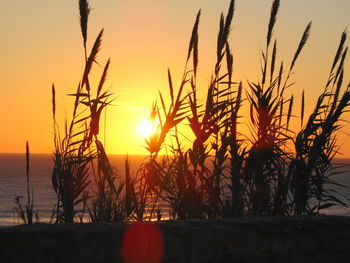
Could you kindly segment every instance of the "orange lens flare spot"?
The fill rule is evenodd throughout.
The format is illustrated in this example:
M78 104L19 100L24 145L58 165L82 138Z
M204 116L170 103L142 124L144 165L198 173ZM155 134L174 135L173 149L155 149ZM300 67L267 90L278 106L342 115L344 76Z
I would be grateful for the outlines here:
M128 263L159 263L162 261L164 250L164 242L162 234L158 227L152 223L136 223L127 228L124 234L122 244L122 252L123 262Z

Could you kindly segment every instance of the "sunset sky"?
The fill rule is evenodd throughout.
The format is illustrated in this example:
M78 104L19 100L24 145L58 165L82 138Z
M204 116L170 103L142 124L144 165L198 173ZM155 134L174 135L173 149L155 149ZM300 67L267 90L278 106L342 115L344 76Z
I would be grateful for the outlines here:
M103 65L110 56L112 62L107 83L116 96L115 106L108 108L107 115L106 148L109 153L130 154L145 154L143 137L139 132L139 125L147 119L150 107L157 97L158 90L167 93L167 67L171 69L175 84L179 84L186 56L189 40L196 14L202 8L202 15L199 30L199 72L202 95L207 88L214 65L216 53L215 49L220 13L226 11L230 0L89 0L92 10L89 22L89 50L100 29L105 28L102 50L97 60ZM69 118L72 101L66 94L74 92L82 74L84 59L79 23L78 1L72 0L48 1L40 0L0 0L0 11L1 54L0 61L0 121L1 125L0 152L11 153L25 152L25 140L29 141L32 153L50 153L53 148L53 134L51 108L51 83L56 84L58 114L62 122L66 114ZM289 90L300 102L301 92L305 88L306 100L306 113L310 114L318 96L323 89L343 30L350 25L350 0L283 0L281 5L275 30L279 51L278 61L282 60L289 64L299 42L301 35L309 21L313 22L310 39L302 53L291 79L297 83ZM257 82L260 71L259 56L261 49L265 47L266 32L272 0L237 0L231 35L231 44L235 58L234 65L234 81L242 80L245 87L247 79ZM350 159L350 124L344 123L345 127L340 131L339 144L344 144L341 151ZM345 83L349 83L350 75L348 58L345 65ZM101 69L96 65L93 70L100 75ZM350 121L349 114L344 117Z

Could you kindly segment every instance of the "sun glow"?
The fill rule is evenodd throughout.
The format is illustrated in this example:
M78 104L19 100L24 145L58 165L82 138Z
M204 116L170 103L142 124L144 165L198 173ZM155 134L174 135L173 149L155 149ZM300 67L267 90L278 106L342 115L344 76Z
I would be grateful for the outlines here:
M146 138L150 136L151 135L153 130L153 126L151 122L148 120L142 120L139 122L138 129L138 133L142 136Z

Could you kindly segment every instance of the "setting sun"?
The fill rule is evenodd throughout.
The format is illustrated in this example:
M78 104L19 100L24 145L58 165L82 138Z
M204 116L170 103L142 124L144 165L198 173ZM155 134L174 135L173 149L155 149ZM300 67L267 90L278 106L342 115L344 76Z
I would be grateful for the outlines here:
M153 128L153 127L152 123L148 120L142 120L139 122L138 129L138 133L141 135L146 138L150 136L152 132Z

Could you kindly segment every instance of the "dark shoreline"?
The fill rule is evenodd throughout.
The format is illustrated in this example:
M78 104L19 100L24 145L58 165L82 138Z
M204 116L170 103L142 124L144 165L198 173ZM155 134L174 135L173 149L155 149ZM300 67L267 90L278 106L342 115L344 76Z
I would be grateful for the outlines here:
M254 262L263 263L284 262L350 262L350 216L320 216L265 217L234 219L193 220L181 221L166 221L155 224L163 235L165 251L162 262L184 263L191 262L242 262L247 263ZM121 245L124 233L129 224L121 223L103 223L99 224L61 224L57 225L41 224L29 226L25 225L0 228L0 261L8 263L17 262L44 262L111 262L116 263L121 261ZM140 254L136 250L134 254Z

